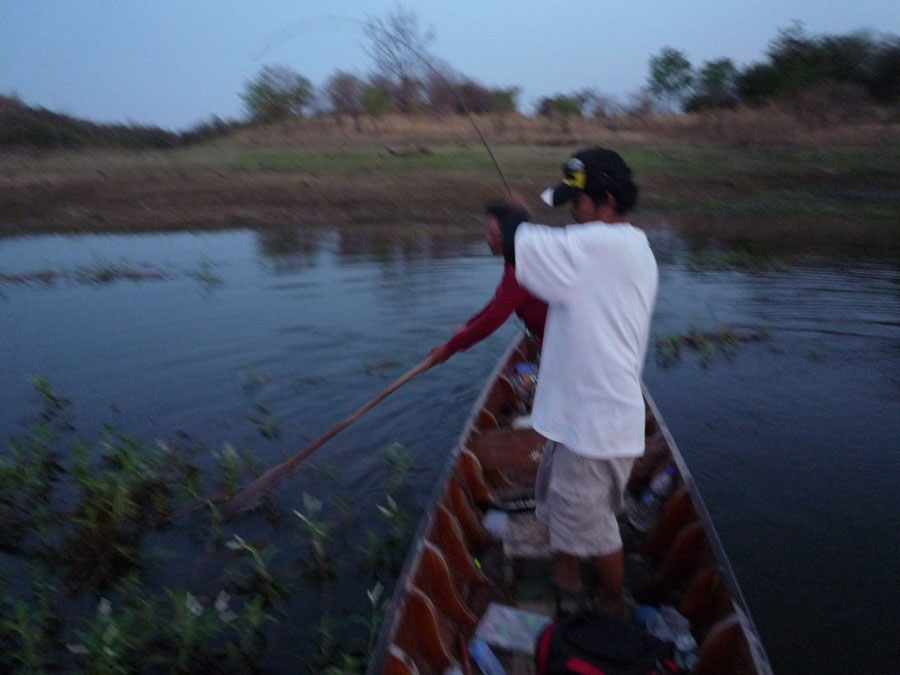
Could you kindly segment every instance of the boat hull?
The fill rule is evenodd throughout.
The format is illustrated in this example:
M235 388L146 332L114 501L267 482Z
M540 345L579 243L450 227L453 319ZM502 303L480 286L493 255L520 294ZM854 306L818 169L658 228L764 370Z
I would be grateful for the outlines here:
M558 609L546 583L552 557L545 530L535 519L531 505L536 472L545 440L527 424L538 350L524 337L510 344L488 379L441 474L429 507L420 523L385 615L367 673L393 675L478 671L470 661L470 647L481 634L486 612L518 607L523 615L552 617ZM691 621L691 632L698 646L692 670L699 673L767 674L771 669L734 574L697 487L653 399L644 388L647 415L645 455L635 462L625 498L630 507L658 472L674 468L675 488L645 532L632 526L624 515L620 520L626 556L626 591L633 604L641 606L671 605ZM506 672L533 672L529 649L495 647L493 651Z

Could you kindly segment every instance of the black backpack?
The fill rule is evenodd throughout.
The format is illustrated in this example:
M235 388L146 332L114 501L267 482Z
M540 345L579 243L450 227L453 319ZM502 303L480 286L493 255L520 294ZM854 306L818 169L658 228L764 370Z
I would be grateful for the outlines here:
M537 640L535 654L537 675L643 675L687 672L680 668L672 661L673 645L651 636L638 626L601 611L590 609L584 609L573 613L563 613L542 631Z

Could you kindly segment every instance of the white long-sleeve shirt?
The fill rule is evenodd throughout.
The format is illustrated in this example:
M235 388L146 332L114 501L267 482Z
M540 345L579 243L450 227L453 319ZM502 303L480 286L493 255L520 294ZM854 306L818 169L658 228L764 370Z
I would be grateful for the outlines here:
M572 451L590 457L635 457L643 454L645 410L641 391L641 378L658 283L658 268L644 232L628 223L611 224L592 222L560 228L524 223L519 226L515 238L516 277L522 285L549 304L532 416L533 427L545 437L566 444Z

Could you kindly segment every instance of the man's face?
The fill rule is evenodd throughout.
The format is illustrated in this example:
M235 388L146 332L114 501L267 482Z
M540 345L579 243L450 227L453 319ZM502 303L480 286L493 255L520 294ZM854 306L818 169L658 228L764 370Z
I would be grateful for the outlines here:
M595 210L594 204L590 197L584 192L580 191L571 203L570 212L575 223L584 223L593 221L595 218L594 214Z
M484 227L485 239L489 247L492 254L499 255L502 251L502 239L498 222L494 216L488 215L486 218Z

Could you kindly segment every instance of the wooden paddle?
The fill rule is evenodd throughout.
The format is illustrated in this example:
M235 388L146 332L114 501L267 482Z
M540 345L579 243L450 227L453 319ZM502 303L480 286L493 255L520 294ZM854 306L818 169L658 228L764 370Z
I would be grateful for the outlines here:
M338 424L282 463L271 468L254 481L237 492L223 507L223 512L226 517L231 517L252 507L260 500L263 495L272 489L301 461L365 413L416 375L428 369L434 361L429 357L403 375L381 392L362 405Z

